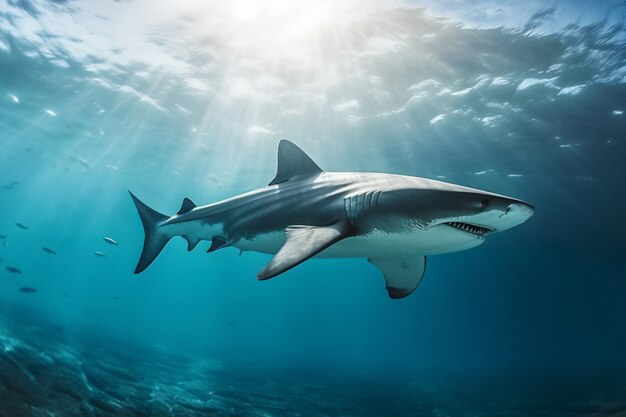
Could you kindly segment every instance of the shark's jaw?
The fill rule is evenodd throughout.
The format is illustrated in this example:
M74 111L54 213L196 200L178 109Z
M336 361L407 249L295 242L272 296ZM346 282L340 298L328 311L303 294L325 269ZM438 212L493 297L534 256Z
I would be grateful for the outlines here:
M487 233L495 231L491 228L490 228L469 223L459 222L447 222L443 224L448 226L459 230L465 233L481 237L484 237Z
M500 197L500 201L496 201L491 205L494 206L491 210L487 210L474 214L462 214L458 216L438 219L435 221L432 227L444 227L449 230L452 228L458 239L473 239L478 238L483 240L489 235L508 229L524 222L533 214L534 208L526 203L516 200Z

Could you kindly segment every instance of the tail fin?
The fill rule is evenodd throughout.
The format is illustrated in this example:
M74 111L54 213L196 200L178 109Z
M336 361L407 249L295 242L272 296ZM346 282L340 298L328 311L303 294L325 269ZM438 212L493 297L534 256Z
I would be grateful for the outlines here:
M158 224L167 219L168 217L152 209L139 200L138 198L129 191L137 210L144 228L145 238L141 255L134 273L137 274L143 272L154 260L160 253L171 238L172 237L163 233L158 230Z

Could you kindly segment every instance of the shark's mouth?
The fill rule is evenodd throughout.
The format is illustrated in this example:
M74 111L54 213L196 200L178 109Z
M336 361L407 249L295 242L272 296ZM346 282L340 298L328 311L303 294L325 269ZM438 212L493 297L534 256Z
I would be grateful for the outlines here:
M481 226L460 222L447 222L446 225L450 226L463 231L469 233L479 236L483 236L487 233L493 231L493 229Z

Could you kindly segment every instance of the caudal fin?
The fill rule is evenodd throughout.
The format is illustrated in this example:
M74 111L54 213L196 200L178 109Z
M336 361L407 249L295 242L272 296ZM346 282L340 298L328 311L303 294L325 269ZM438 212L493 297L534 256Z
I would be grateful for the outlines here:
M139 200L133 193L129 191L137 210L144 228L145 238L141 255L134 273L137 274L143 272L154 260L160 253L171 238L171 237L159 231L157 226L162 222L169 218L168 217L152 209Z

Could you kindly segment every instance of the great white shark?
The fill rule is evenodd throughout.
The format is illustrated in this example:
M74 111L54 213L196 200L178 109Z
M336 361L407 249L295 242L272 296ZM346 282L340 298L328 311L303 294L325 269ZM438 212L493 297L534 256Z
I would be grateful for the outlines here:
M261 280L272 278L313 257L344 258L366 258L383 272L389 297L394 299L406 297L416 289L425 273L427 256L465 250L482 244L486 237L521 224L532 216L535 207L518 199L458 185L417 177L381 173L324 171L304 152L290 141L282 140L279 145L277 174L269 185L234 197L204 206L197 206L186 197L179 211L170 217L151 209L130 192L145 230L144 246L134 273L141 273L151 264L172 237L180 236L187 240L189 252L203 240L212 241L207 253L229 247L275 255L257 276Z

